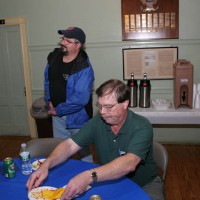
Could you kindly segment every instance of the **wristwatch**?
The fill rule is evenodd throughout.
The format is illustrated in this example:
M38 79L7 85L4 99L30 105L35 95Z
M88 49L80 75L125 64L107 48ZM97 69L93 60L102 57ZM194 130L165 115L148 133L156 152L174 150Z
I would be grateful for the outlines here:
M91 171L91 176L93 180L93 182L97 182L98 176L97 172L93 171Z

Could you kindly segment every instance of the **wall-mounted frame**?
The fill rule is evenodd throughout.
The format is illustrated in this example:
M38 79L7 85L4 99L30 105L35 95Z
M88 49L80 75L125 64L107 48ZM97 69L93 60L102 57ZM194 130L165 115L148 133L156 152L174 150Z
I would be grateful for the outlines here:
M138 80L143 79L143 77L144 73L148 73L147 74L148 79L173 79L173 65L178 58L178 47L165 47L159 48L156 47L152 48L132 48L122 49L123 57L123 76L124 80L127 80L131 78L131 73L134 73L134 78Z
M131 40L152 39L175 39L179 38L179 0L121 0L122 20L122 40Z

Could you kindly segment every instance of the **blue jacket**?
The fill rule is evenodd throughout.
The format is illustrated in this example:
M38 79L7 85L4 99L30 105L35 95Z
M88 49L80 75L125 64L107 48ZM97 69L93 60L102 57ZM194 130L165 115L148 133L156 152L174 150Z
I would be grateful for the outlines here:
M59 116L66 116L66 128L73 129L78 129L82 127L89 119L91 117L87 112L88 103L90 102L90 107L92 107L92 100L91 102L92 95L92 91L94 79L94 73L91 64L87 55L84 51L82 53L84 54L86 59L84 61L82 56L77 61L74 73L71 74L66 81L67 81L66 88L66 102L63 102L57 105L55 108L58 117ZM54 63L49 61L48 62L45 69L44 75L45 99L47 102L51 101L49 87L48 71L50 66ZM55 49L53 53L53 59L50 60L56 59L56 57L59 53L59 49ZM80 61L81 63L82 61L82 66L80 68L79 65Z

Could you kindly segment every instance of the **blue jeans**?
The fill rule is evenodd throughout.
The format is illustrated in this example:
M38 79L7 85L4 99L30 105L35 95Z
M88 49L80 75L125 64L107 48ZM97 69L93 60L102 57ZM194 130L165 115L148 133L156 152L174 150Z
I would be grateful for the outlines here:
M52 116L53 132L54 139L55 138L65 139L64 140L69 138L73 135L77 133L80 130L78 129L66 129L66 118L65 116L61 117L56 116Z

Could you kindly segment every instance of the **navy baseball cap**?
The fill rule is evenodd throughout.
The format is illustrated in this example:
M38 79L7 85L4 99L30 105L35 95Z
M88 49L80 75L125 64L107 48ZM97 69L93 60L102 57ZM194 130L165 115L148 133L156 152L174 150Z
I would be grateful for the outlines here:
M86 39L85 33L84 32L81 28L75 27L70 27L65 30L58 30L58 34L63 35L65 36L63 37L70 38L74 38L78 40L81 44L84 44Z

